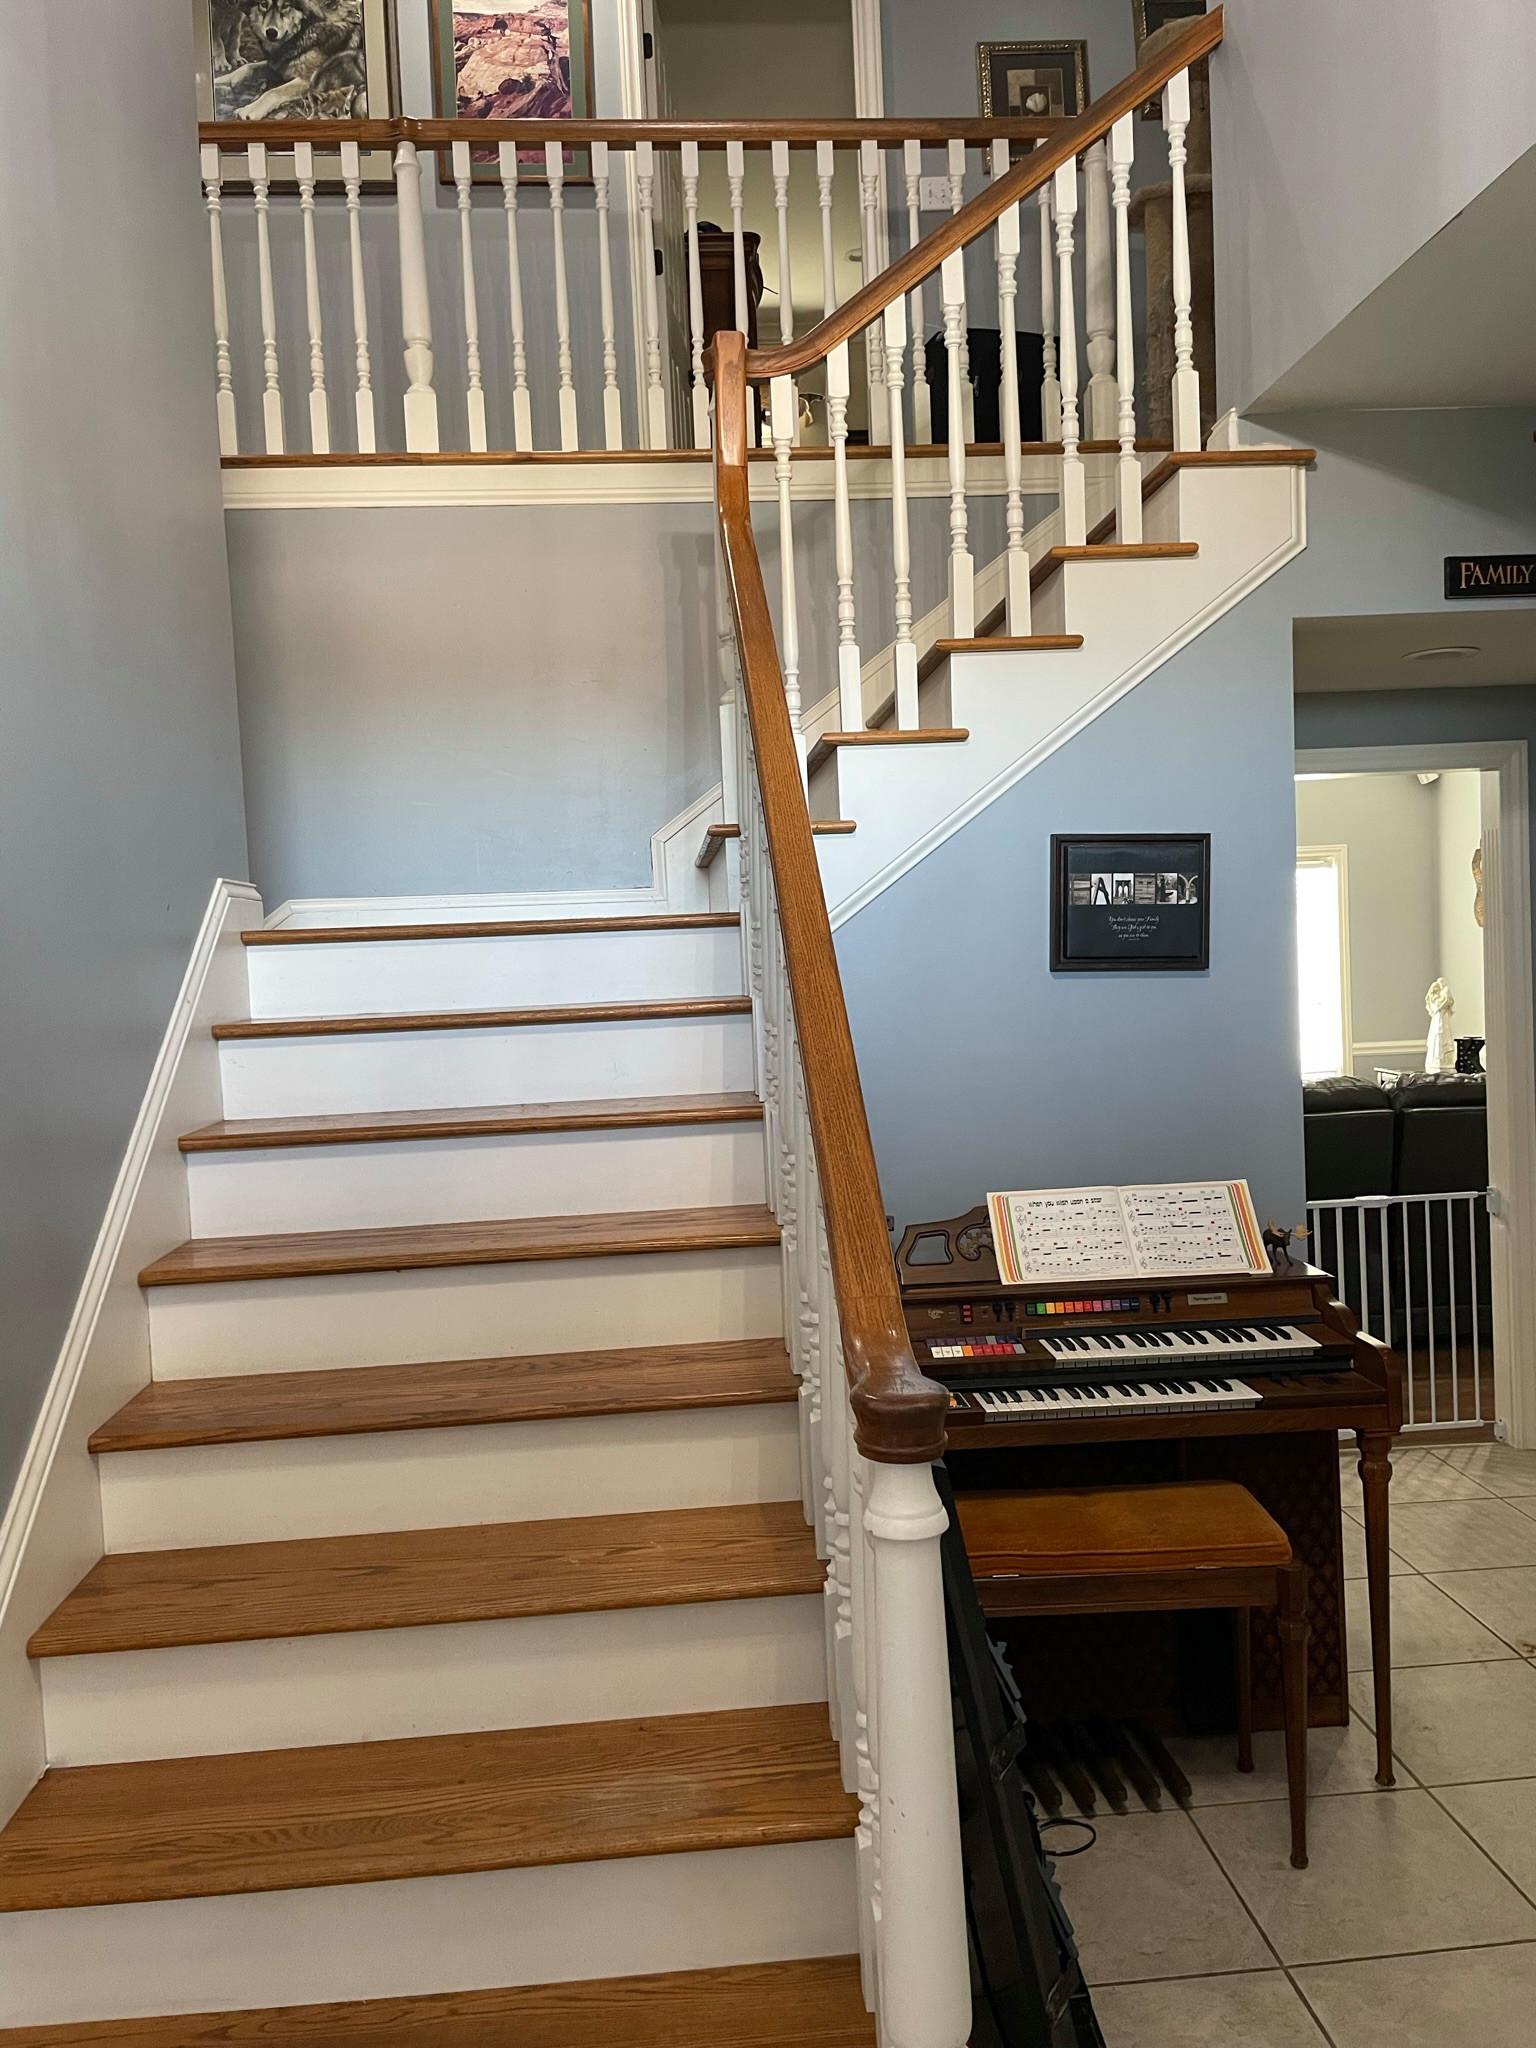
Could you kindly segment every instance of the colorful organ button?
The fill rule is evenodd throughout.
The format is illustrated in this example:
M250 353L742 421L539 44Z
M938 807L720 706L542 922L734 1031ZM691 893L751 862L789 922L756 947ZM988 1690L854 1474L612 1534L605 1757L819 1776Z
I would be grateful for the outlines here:
M984 1358L1023 1357L1027 1353L1022 1339L1003 1332L993 1336L931 1338L926 1341L930 1357L937 1360Z

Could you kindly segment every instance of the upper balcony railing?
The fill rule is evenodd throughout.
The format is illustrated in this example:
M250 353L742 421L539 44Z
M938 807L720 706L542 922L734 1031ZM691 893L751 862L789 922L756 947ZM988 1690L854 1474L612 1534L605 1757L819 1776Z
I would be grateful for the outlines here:
M727 327L795 351L846 305L860 306L897 248L912 252L933 219L955 216L1070 126L1058 120L911 120L662 123L421 121L206 123L198 131L213 264L217 406L222 454L531 453L707 448L710 418L702 358L714 331ZM1068 306L1087 360L1086 438L1115 439L1117 296L1112 272L1110 175L1103 149L1087 165L1081 240L1082 283ZM1059 440L1060 301L1052 193L1042 186L1037 209L1039 263L1026 266L1015 299L1040 369L1024 368L1023 439ZM947 437L943 313L931 279L910 285L904 435L915 446ZM961 323L961 392L966 438L1000 439L997 286L974 250L965 279L976 313ZM847 406L852 443L889 444L892 402L879 323L869 322ZM795 445L830 442L823 349L797 367Z

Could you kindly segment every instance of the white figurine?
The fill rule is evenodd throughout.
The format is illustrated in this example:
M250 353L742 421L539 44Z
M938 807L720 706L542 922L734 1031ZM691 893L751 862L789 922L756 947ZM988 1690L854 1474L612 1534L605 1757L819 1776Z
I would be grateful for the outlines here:
M1455 1071L1455 1046L1451 1025L1454 1008L1454 1000L1448 981L1438 977L1430 986L1425 999L1425 1008L1431 1019L1426 1046L1426 1072L1441 1073Z

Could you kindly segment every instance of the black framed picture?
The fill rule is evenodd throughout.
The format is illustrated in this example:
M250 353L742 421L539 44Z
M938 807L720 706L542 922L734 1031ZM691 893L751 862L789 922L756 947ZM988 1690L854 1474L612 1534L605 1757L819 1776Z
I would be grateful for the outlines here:
M1087 40L1017 41L977 44L978 90L983 118L1071 118L1081 113L1088 103Z
M1051 883L1050 966L1052 971L1206 971L1209 965L1209 896L1210 834L1051 836Z
M1132 0L1133 28L1139 63L1142 46L1149 36L1171 23L1202 16L1207 12L1206 0ZM1142 118L1161 123L1161 98L1157 97L1146 102L1140 110Z

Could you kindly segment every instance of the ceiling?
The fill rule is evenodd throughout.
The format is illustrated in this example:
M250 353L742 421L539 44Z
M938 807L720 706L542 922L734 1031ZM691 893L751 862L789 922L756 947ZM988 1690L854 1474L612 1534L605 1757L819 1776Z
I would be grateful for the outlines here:
M1460 611L1295 619L1293 631L1294 686L1297 693L1536 684L1536 607L1467 608ZM1458 657L1411 659L1418 650L1454 647L1474 648L1473 654Z
M1301 408L1400 408L1481 407L1536 404L1536 263L1530 226L1536 215L1536 148L1528 151L1403 264L1246 410L1261 414Z

